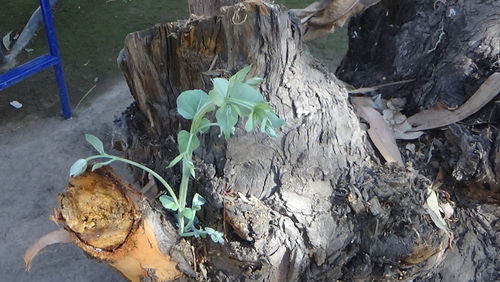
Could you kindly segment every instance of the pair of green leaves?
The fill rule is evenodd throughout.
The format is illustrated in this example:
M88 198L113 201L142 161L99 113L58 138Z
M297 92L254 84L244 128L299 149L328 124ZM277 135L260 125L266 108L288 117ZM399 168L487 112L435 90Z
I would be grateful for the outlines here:
M180 208L178 206L173 199L173 198L167 195L163 195L159 198L164 208L174 211L176 211ZM206 200L200 195L197 192L193 197L191 208L191 212L193 211L197 211L201 210L201 206L205 204ZM185 216L186 218L190 219L194 218L190 215L190 212L187 212ZM183 212L188 209L189 208L184 208Z
M97 137L93 135L89 134L85 134L85 138L88 143L93 146L95 150L99 152L104 158L108 156L105 152L103 142ZM88 161L85 159L78 159L70 168L70 177L75 177L85 172L88 166ZM105 162L95 163L92 167L92 171L102 167L111 163L115 160L111 156L109 160Z
M184 130L183 130L178 133L177 140L178 145L180 154L175 158L171 161L167 167L168 168L172 167L181 161L183 165L183 175L187 175L191 174L195 178L194 164L191 157L193 151L197 149L200 145L199 139L196 135Z

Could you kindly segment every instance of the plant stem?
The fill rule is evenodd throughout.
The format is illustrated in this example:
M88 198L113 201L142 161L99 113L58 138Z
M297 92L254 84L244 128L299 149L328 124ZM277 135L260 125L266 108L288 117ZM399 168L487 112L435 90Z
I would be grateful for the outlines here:
M123 162L137 167L149 173L159 181L167 190L175 203L179 206L179 202L177 198L175 193L171 187L161 176L151 169L139 163L126 159L111 155L96 155L86 158L87 162L94 159L104 158L108 158L114 160Z
M189 174L185 174L183 173L180 186L179 193L179 210L178 208L179 234L185 233L184 232L184 217L182 213L186 205L187 194L189 179Z
M187 198L187 190L188 190L190 174L184 171L188 171L184 169L182 171L182 177L180 186L179 191L178 219L179 227L178 225L179 234L183 234L185 226L184 225L184 219L183 212L186 206ZM190 133L190 137L188 141L188 145L186 147L189 151L191 141L193 136L198 133L199 129L199 125L204 116L213 108L214 104L209 102L202 106L199 110L195 115L191 124ZM192 161L192 152L183 152L188 154L187 158Z

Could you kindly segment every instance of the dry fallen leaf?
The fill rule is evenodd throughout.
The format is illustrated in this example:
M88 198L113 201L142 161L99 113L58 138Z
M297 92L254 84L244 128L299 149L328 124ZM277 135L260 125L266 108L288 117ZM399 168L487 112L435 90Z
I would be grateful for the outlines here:
M339 27L343 26L350 17L358 14L369 7L378 3L381 0L324 0L320 1L317 1L303 9L292 9L291 11L301 18L301 22L306 26L304 37L304 41L310 41L334 32L336 26Z
M440 205L440 212L441 210L444 216L444 219L449 219L453 216L454 210L454 209L450 203L444 203Z
M8 51L10 50L11 42L11 37L12 31L8 32L2 39L2 42L5 49Z
M449 234L450 232L446 223L442 217L440 211L439 203L438 200L436 192L430 188L427 188L427 197L426 202L424 205L424 207L427 211L435 225L442 230Z
M387 162L395 162L403 166L401 155L397 146L393 132L386 123L381 114L370 106L372 103L371 98L367 97L353 97L351 100L359 117L360 117L367 121L370 125L368 132L370 138L378 150Z
M451 110L438 106L432 108L418 113L408 118L408 122L415 127L410 131L418 131L436 128L448 125L457 122L466 118L473 114L483 107L495 97L500 91L500 73L496 72L491 75L480 87L473 96L468 99L464 104L455 110Z
M25 252L24 256L25 266L26 271L29 271L31 266L31 262L33 259L41 250L50 245L58 243L68 243L72 242L72 241L67 231L63 229L58 230L54 231L47 234L38 239L35 243L28 247L28 248Z

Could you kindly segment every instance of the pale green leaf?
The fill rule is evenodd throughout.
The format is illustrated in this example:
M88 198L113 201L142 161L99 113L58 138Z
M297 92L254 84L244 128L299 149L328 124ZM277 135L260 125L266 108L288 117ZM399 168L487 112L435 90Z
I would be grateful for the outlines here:
M181 93L177 99L177 108L180 115L187 119L193 119L196 114L202 106L206 103L208 99L208 95L202 90L189 90Z
M184 208L182 211L182 215L190 221L194 219L195 213L191 208Z
M253 87L260 85L264 80L262 78L258 77L254 77L252 78L251 78L245 81L245 83Z
M269 110L266 114L266 116L270 122L272 127L274 128L278 128L282 127L285 123L285 121L277 116L277 115L270 111Z
M175 211L178 209L178 206L173 199L173 198L167 195L163 195L159 197L160 202L162 203L163 207L170 210Z
M211 125L211 121L206 118L203 118L200 123L199 128L198 126L198 131L201 133L205 133L209 130Z
M200 207L206 203L206 201L202 196L197 193L193 196L192 205L192 209L198 211L202 208Z
M254 117L253 113L251 113L248 118L248 119L245 124L245 129L247 132L251 132L253 130L254 126Z
M170 168L174 166L180 161L182 160L183 156L183 154L179 154L178 156L171 161L167 167L168 168Z
M96 163L93 165L91 170L94 171L104 166L111 164L114 160L115 159L111 159L111 160L104 162L100 163Z
M194 179L195 175L194 164L191 159L189 159L185 156L184 155L183 162L183 175L191 175Z
M259 91L245 83L238 82L231 88L230 93L230 97L234 99L240 100L253 105L257 104L257 103L265 101L262 95Z
M197 136L187 131L183 130L178 133L177 140L179 148L179 152L182 153L189 155L200 146L200 142Z
M99 138L91 134L85 134L85 138L87 142L93 146L100 154L105 154L103 143Z
M224 105L224 106L218 109L216 113L216 119L221 131L224 135L227 140L229 138L232 131L232 129L236 124L238 120L237 110L236 112L231 105Z
M247 75L250 70L251 70L252 66L253 65L249 65L245 67L232 76L230 77L229 82L230 85L234 85L237 82L243 82Z
M211 90L211 99L213 103L220 107L224 102L224 101L227 96L227 94L229 86L229 81L225 79L221 78L214 78L212 81L214 88L212 92Z
M86 171L87 165L87 160L83 159L79 159L71 166L70 171L70 177L75 177L81 174Z
M225 241L223 237L224 234L213 229L214 228L207 227L206 226L205 231L215 243L218 243L223 244Z

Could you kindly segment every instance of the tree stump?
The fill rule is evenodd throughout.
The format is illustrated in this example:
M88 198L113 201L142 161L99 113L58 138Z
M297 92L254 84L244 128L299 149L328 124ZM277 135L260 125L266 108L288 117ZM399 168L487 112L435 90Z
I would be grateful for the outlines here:
M296 18L276 5L259 2L245 2L221 9L219 16L195 18L185 21L160 25L152 29L131 34L127 37L120 63L136 102L124 116L127 140L127 156L159 169L176 155L174 137L179 129L186 125L175 112L175 99L181 91L189 89L210 89L210 78L229 75L247 64L254 64L250 74L266 78L261 90L277 112L287 123L274 141L259 134L247 134L237 129L233 138L226 142L217 137L219 133L216 129L204 137L202 149L198 151L197 178L192 185L192 192L196 191L210 201L201 219L205 225L215 227L226 234L227 243L221 247L208 241L190 240L197 251L193 266L201 277L212 279L246 279L259 281L416 279L433 278L450 269L447 260L460 264L472 261L471 256L460 258L461 251L450 248L450 234L435 227L423 207L431 181L416 171L391 165L381 165L348 102L348 96L341 83L317 61L304 52L300 24ZM489 243L492 238L486 226L477 226L473 223L477 218L470 209L458 207L455 212L460 221L448 223L462 231L473 226L479 235L465 245L469 252L474 247L483 255L483 273L477 274L466 269L454 273L474 279L496 276L492 259L496 253ZM177 171L168 171L165 176L175 181ZM468 233L454 233L459 238Z

